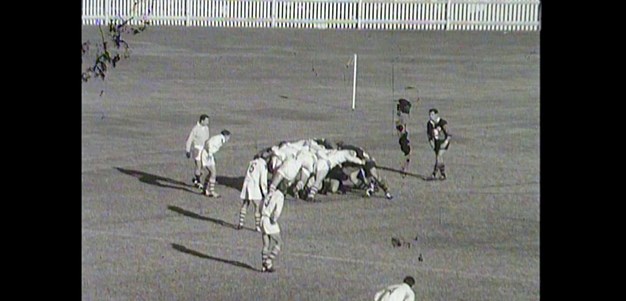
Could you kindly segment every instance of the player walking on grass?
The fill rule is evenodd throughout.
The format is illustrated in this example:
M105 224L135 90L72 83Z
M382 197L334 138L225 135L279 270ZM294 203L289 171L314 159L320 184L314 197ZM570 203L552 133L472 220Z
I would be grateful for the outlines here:
M441 118L437 109L433 108L429 110L429 120L427 124L427 134L429 143L431 147L435 152L436 158L433 172L431 178L436 179L437 175L437 171L439 171L441 176L440 179L445 180L446 178L444 156L449 147L451 135L447 132L447 121Z
M261 233L261 203L264 197L268 193L267 180L267 175L268 173L266 160L259 156L255 156L254 159L249 162L241 192L240 197L242 200L242 204L240 209L238 229L243 228L248 207L253 204L256 231Z
M284 201L284 194L279 190L272 190L265 198L262 203L261 216L261 228L263 244L262 253L262 272L274 272L273 262L280 253L283 242L280 233L280 228L278 222L277 222L282 212Z
M408 132L406 128L407 127L401 126L397 129L400 131L400 135L399 142L401 150L404 154L404 157L405 161L402 166L401 169L403 173L404 173L408 172L408 168L410 163L410 153L411 151L410 142L408 138ZM405 174L403 174L404 178Z
M209 124L209 116L206 114L202 114L199 119L197 123L193 128L188 136L186 143L186 156L189 160L189 158L193 157L195 165L194 176L192 180L193 184L202 190L201 179L202 174L201 153L204 147L205 143L210 137Z
M227 130L222 130L220 134L214 136L207 140L201 154L202 164L203 167L207 168L208 172L209 172L205 180L204 192L208 197L213 198L218 198L221 196L215 192L216 176L216 165L214 155L219 151L223 144L227 142L230 138L231 133Z
M415 301L415 294L412 288L414 286L415 282L414 278L410 276L406 276L401 284L397 284L391 285L379 291L375 294L374 301Z

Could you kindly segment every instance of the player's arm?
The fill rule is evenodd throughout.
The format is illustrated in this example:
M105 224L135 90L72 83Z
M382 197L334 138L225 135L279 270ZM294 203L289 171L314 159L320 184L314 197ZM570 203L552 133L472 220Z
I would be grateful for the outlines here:
M428 141L432 149L436 148L435 147L435 144L433 132L433 126L431 122L428 122L427 125L427 133Z
M266 196L268 193L268 189L267 184L268 186L267 173L268 175L267 169L265 165L263 165L258 168L260 168L259 173L260 171L260 183L261 189L263 196Z
M349 151L347 157L346 155L347 161L348 161L358 165L364 165L364 161L360 159L357 155L355 151Z
M449 132L448 133L447 122L443 121L440 126L444 134L445 134L446 138L445 140L449 140L449 139L451 136Z
M271 220L273 224L276 223L280 216L282 212L283 204L278 202L275 205L274 212L273 212Z
M185 148L185 149L188 154L191 150L191 148L192 142L197 130L197 127L194 127L191 131L187 138Z

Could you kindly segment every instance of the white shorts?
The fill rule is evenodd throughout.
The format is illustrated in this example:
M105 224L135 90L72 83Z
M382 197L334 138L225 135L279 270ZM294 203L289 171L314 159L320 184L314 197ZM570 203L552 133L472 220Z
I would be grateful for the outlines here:
M241 199L258 200L262 200L263 196L260 185L256 182L254 180L250 180L246 178L243 185L240 196Z
M293 182L298 174L301 168L301 163L295 159L290 158L283 162L283 163L277 171L280 175L284 177L288 182Z
M201 159L201 154L203 150L203 146L199 146L195 145L191 148L191 156L195 159L193 160L200 161Z
M207 151L203 149L201 153L201 159L202 167L214 167L215 165L215 161L213 155L210 155Z
M270 219L269 217L263 216L262 215L261 222L261 228L263 233L266 234L275 234L280 233L280 228L278 224L279 223L271 224Z

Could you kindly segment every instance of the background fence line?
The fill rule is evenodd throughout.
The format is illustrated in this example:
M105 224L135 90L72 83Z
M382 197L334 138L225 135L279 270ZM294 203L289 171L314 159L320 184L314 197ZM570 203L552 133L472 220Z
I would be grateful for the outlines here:
M112 20L128 19L132 17L131 24L139 24L141 19L148 19L151 25L164 26L239 27L364 29L383 30L463 30L486 31L539 31L541 26L540 13L540 0L82 0L82 25L108 24Z

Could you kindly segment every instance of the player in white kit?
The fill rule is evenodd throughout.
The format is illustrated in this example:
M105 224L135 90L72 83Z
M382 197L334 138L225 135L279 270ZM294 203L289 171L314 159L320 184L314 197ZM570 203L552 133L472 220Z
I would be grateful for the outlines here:
M205 179L204 192L208 197L213 198L218 198L221 196L215 192L216 176L216 166L214 156L220 149L224 143L226 143L230 138L231 133L227 130L222 130L221 133L212 137L206 141L205 146L201 153L201 158L202 166L207 169L209 173Z
M261 215L261 225L263 245L262 252L262 272L274 272L273 262L280 253L283 242L280 233L280 228L278 222L278 220L282 212L284 201L284 195L280 190L276 190L267 195L262 204Z
M415 301L415 294L412 288L414 286L415 282L414 278L410 276L406 276L401 284L396 284L390 285L383 289L375 293L374 301Z
M203 188L201 183L202 169L201 159L200 155L205 143L210 137L209 121L210 121L208 114L202 114L199 119L198 123L192 129L187 138L185 146L186 152L186 156L188 159L193 157L195 165L194 176L192 180L193 184L197 187L201 189Z
M307 197L307 201L315 201L315 196L322 186L323 182L330 170L336 166L345 162L350 162L359 165L364 165L363 161L357 157L357 153L352 150L344 150L328 149L326 150L321 150L316 153L318 160L316 166L315 181L314 185L310 189Z
M237 229L243 228L248 207L253 204L256 231L261 232L260 224L261 222L261 203L264 197L268 193L267 180L267 175L268 173L266 160L256 155L254 159L249 162L241 191L240 197L242 201L242 204L240 209L239 222Z

